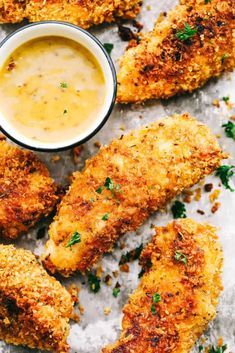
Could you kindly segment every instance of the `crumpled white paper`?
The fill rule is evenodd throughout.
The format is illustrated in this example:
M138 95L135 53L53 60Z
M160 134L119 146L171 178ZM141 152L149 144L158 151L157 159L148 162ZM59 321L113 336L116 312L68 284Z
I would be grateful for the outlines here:
M85 160L98 151L93 142L98 141L103 144L107 144L112 138L171 114L188 112L211 127L213 133L221 135L219 140L223 148L235 157L235 142L225 136L221 125L228 121L229 117L235 114L235 110L229 110L222 100L222 96L230 96L230 101L235 103L235 74L226 74L217 80L211 80L206 86L192 94L168 100L164 102L156 101L149 102L144 105L116 106L109 120L100 132L84 146L79 163L75 165L71 156L71 151L58 153L61 159L54 164L51 160L52 155L44 153L39 153L40 157L46 162L56 181L66 183L67 176L75 170L81 170ZM74 282L82 288L79 295L81 304L85 310L79 324L71 324L71 332L69 338L72 353L98 353L103 346L119 337L122 307L126 302L130 293L137 287L139 268L137 261L130 264L130 273L121 272L117 279L113 278L113 283L111 287L102 282L100 292L96 294L91 293L83 278L76 276L63 282L66 286ZM227 352L235 352L235 211L235 194L220 186L221 193L218 201L221 202L221 206L215 214L211 213L211 204L209 200L209 194L203 191L200 201L193 201L186 205L188 217L191 217L200 222L208 222L218 227L218 233L224 249L224 272L223 276L224 290L221 297L216 320L210 324L205 336L207 345L211 343L217 345L217 340L221 335L228 346ZM112 254L105 256L102 261L103 277L119 269L118 263L122 254L142 243L146 243L150 239L153 232L149 225L165 225L172 220L169 204L166 212L159 212L151 216L149 220L136 232L126 234L122 239L127 245L123 251L118 245ZM176 0L157 1L153 0L145 0L138 20L144 24L144 31L151 29L159 14L163 11L167 11L177 4ZM121 41L118 35L117 25L101 25L91 31L104 43L114 43L112 57L118 69L118 59L122 54L127 43ZM36 254L41 254L46 238L35 240L38 227L17 241L16 246L30 249ZM10 346L0 341L0 353L21 353L38 352L27 348ZM0 40L21 25L0 25ZM117 280L121 285L121 294L115 299L112 294L112 290ZM212 176L205 181L214 183L214 189L218 188L219 179ZM214 99L220 99L220 109L212 105ZM103 315L105 307L111 307L111 313L107 316ZM197 213L198 209L204 210L205 216ZM235 164L232 159L225 163ZM195 345L194 352L198 351Z

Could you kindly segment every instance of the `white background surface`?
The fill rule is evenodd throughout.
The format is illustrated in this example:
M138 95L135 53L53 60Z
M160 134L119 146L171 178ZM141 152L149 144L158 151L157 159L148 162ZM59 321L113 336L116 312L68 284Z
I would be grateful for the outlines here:
M228 121L229 117L235 114L235 110L229 110L222 100L222 96L230 96L230 101L235 104L235 74L226 74L219 79L211 81L204 87L191 95L187 95L164 102L156 101L142 105L117 106L108 122L99 134L86 144L81 155L81 160L76 166L73 162L70 151L59 153L61 159L56 163L51 163L51 155L40 153L40 157L46 162L56 180L65 183L67 176L73 171L82 168L85 159L97 152L97 148L93 145L97 140L103 144L108 143L113 137L117 137L131 129L137 128L162 117L176 113L188 112L211 127L213 133L221 135L220 142L221 146L235 157L235 141L226 137L221 125ZM129 294L138 285L139 264L135 262L130 265L130 273L121 273L118 279L113 279L113 287L108 287L105 283L101 283L101 291L96 294L91 293L83 278L77 276L65 281L65 284L76 283L81 287L79 298L85 310L84 314L81 318L80 324L72 324L69 340L71 347L71 353L98 353L102 347L109 342L113 342L118 336L120 328L122 306L126 303ZM210 213L212 205L209 201L209 194L203 191L200 201L192 201L190 205L186 203L187 215L201 222L209 222L218 227L218 234L223 245L225 262L223 275L224 291L221 297L216 320L210 324L205 336L207 340L206 345L211 343L216 345L218 339L221 335L228 346L227 352L235 352L235 194L221 187L221 195L217 201L221 202L221 208L214 214ZM155 214L135 233L129 233L123 238L128 246L122 251L118 245L111 255L105 256L102 262L103 271L103 277L118 269L118 263L122 253L134 248L142 242L146 243L150 239L152 232L150 228L151 223L158 225L164 225L173 219L168 205L168 212ZM160 12L167 11L178 2L174 0L145 0L139 19L144 25L144 31L151 29ZM117 33L117 26L114 24L93 29L92 33L96 34L103 43L107 42L115 44L112 54L116 67L118 67L118 59L123 52L127 43L121 41ZM31 233L22 237L16 245L30 249L39 255L46 239L36 240L36 228ZM10 346L0 342L0 353L16 353L37 352L26 348ZM19 26L0 25L0 40ZM121 295L117 298L112 297L112 290L117 280L121 285ZM218 188L219 179L212 176L206 179L206 183L213 181L214 189ZM103 312L105 307L111 307L112 311L109 316L105 316ZM220 109L212 105L213 99L220 99ZM198 208L206 212L203 216L197 213ZM234 159L230 159L226 164L235 164ZM147 10L147 5L151 5L151 11ZM195 352L199 351L195 347Z

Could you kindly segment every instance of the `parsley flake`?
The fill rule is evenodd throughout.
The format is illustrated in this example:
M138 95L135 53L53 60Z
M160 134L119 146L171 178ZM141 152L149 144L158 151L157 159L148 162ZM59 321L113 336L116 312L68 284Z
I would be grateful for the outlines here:
M121 256L121 258L119 262L119 265L122 265L132 261L137 260L140 256L141 253L143 249L143 243L141 243L140 246L132 250L127 252Z
M187 23L185 23L184 31L180 30L176 33L176 37L180 40L182 41L186 41L193 37L197 32L197 29L193 28Z
M156 308L154 304L152 304L151 307L151 311L154 316L156 313Z
M223 352L227 349L227 345L226 344L222 346L216 346L218 347L211 346L209 349L209 353L225 353Z
M97 193L101 194L104 188L105 188L110 191L111 191L111 192L114 198L115 194L115 192L121 192L121 186L118 184L115 185L113 181L110 177L107 177L105 181L104 186L100 186L96 191Z
M116 287L113 289L113 295L116 299L120 293L120 288Z
M65 82L61 82L60 85L61 88L68 88L68 84Z
M228 57L229 59L229 54L226 53L222 55L221 60L221 61L223 65L225 61Z
M153 303L157 303L161 301L161 297L159 293L155 293L152 298L153 302Z
M80 243L81 241L81 235L76 231L75 231L72 236L69 242L67 243L66 248L70 247L77 243Z
M103 215L102 219L103 221L107 221L109 218L110 213L107 213Z
M207 4L211 2L211 0L205 0L205 4Z
M229 184L230 177L231 178L234 174L233 168L234 170L235 168L235 166L223 165L218 168L217 169L215 175L219 177L220 178L222 183L225 187L227 189L228 189L233 192L234 191L235 191Z
M225 128L225 132L226 136L235 140L235 124L233 122L229 121L228 122L227 124L224 124L221 126Z
M111 43L104 43L103 45L108 54L110 55L114 47L115 46Z
M97 293L100 289L100 284L101 280L95 275L92 273L91 272L88 276L88 282L90 286L90 290L95 293Z
M186 255L185 255L180 251L176 251L174 257L176 261L184 263L185 266L187 263L187 259Z
M227 103L228 102L230 98L228 97L230 96L226 96L222 97L222 98L225 103Z
M171 209L173 216L175 219L180 218L184 218L188 217L186 215L186 209L184 203L181 202L176 200L172 206Z

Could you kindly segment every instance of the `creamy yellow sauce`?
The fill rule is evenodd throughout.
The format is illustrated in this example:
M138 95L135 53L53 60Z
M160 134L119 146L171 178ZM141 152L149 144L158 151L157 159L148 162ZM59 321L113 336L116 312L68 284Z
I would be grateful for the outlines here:
M44 37L30 41L16 49L0 70L0 111L14 126L17 130L25 136L43 142L56 142L70 140L86 130L96 119L103 106L105 98L105 80L101 69L97 61L87 49L72 40L60 37Z

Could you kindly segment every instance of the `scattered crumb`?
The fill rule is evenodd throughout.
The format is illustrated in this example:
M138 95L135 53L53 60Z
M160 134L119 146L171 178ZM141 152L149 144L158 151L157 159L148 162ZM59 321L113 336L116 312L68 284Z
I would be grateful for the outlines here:
M123 125L121 126L120 127L119 129L122 131L125 131L125 126Z
M101 147L101 143L98 141L97 140L94 144L94 145L96 148L100 148Z
M129 271L129 266L126 262L126 264L120 265L120 271L123 272L128 273Z
M112 272L114 277L117 278L119 275L119 271L114 271Z
M183 201L186 203L190 203L192 199L193 192L190 190L185 190L183 193Z
M58 162L61 158L59 155L53 155L51 158L51 162L54 163Z
M195 201L199 201L201 198L201 193L202 195L201 190L201 188L197 188L195 191L194 201L195 199Z
M109 274L105 276L104 282L109 286L113 285L112 284L112 278Z
M213 184L211 183L207 183L209 184L205 184L204 187L205 192L211 192L213 188Z
M74 312L73 312L70 318L72 320L77 323L81 322L80 321L80 318L78 314Z
M222 347L223 345L223 339L224 338L220 337L219 336L218 341L217 343L219 347Z
M221 134L216 134L216 138L219 138L217 139L221 138Z
M198 209L197 212L198 213L201 215L204 215L206 213L202 210Z
M79 295L80 288L74 284L72 284L67 288L69 289L67 289L71 296L72 300L75 303L73 304L78 304L79 302L78 293Z
M214 104L212 105L218 108L220 107L220 103L218 99L214 99L212 104Z
M6 317L5 317L3 321L5 325L9 325L11 323L9 319Z
M96 271L96 276L99 278L101 278L103 273L103 270L102 265L99 265Z
M121 241L120 244L120 249L123 250L126 246L125 242L123 241Z
M79 158L84 147L83 146L83 145L79 146L78 146L72 149L72 156L74 164L77 164L79 162Z
M221 205L221 203L219 202L214 202L216 203L212 206L211 211L213 213L217 212Z
M210 194L209 198L211 203L212 203L217 199L218 199L219 196L221 191L219 189L215 189L217 190L214 190L214 192Z
M152 9L151 5L147 5L146 7L147 11L151 11L151 7Z
M234 115L229 118L231 120L235 120L235 115Z
M105 307L104 309L104 313L107 317L111 312L111 308L109 307Z

